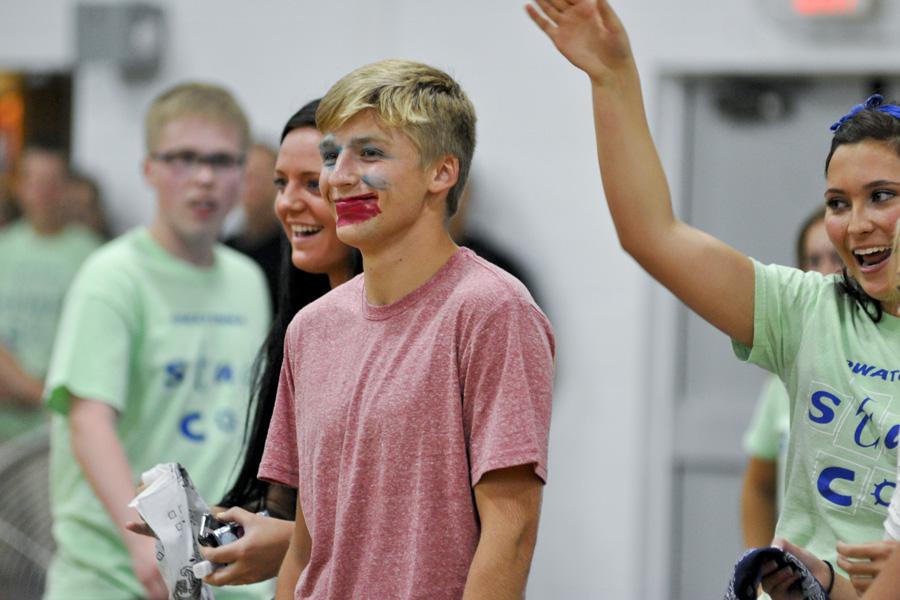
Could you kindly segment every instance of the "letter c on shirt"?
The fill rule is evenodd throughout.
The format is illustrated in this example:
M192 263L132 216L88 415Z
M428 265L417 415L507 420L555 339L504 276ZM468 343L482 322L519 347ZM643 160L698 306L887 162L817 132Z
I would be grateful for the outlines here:
M192 430L192 425L195 421L199 421L202 417L201 413L195 412L187 414L182 418L180 426L181 432L186 438L196 442L203 442L207 437L202 433Z
M825 404L824 400L827 399L831 401L835 407L839 406L841 402L840 398L824 390L820 390L813 393L810 401L813 407L817 409L821 414L815 415L811 407L808 414L811 421L821 424L827 424L834 420L835 413L832 408Z
M835 480L855 481L855 473L848 469L840 467L828 467L822 471L818 479L818 490L821 496L831 502L840 506L851 506L853 497L838 493L831 488L831 484Z
M900 437L900 424L894 424L889 430L887 435L885 439L885 444L886 448L891 449L895 449L898 445L898 437Z

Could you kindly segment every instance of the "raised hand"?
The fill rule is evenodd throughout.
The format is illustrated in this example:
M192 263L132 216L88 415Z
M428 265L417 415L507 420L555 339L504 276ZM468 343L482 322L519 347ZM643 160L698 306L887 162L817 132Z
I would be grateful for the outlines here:
M535 0L541 11L530 4L526 6L526 11L537 26L543 30L562 54L574 65L586 73L595 84L605 84L616 80L622 71L633 71L633 59L626 33L620 21L606 0Z

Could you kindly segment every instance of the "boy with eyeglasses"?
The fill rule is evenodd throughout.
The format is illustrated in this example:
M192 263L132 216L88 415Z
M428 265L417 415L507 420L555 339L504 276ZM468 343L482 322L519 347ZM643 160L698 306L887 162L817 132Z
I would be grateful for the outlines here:
M51 494L57 550L47 578L46 600L165 599L169 596L157 568L154 540L125 531L125 522L139 517L128 505L141 473L160 462L180 461L187 468L200 494L209 500L223 496L240 449L251 364L268 328L270 312L264 278L253 262L216 242L222 221L240 196L243 158L250 140L247 119L231 95L220 87L184 83L156 97L146 116L147 157L143 166L144 177L157 194L158 210L150 227L134 229L97 251L78 274L67 298L44 393L53 412L51 455ZM265 598L267 590L258 586L217 591L217 598Z

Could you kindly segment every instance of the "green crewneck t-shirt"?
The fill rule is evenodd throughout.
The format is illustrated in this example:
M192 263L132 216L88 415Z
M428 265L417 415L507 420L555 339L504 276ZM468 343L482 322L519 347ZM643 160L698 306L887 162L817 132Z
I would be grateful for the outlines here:
M10 352L26 373L41 380L45 377L50 360L53 342L65 293L83 261L101 244L101 240L85 227L71 225L52 235L39 235L26 221L22 220L0 230L0 345ZM0 441L9 439L35 426L44 420L44 412L38 408L31 409L11 403L8 399L0 398Z
M753 347L734 344L736 355L775 373L785 384L790 399L791 425L785 471L784 496L776 533L835 564L837 541L858 543L883 539L883 523L896 484L897 448L900 437L900 318L886 314L875 324L852 299L840 291L839 278L785 267L755 263L755 306Z
M180 462L186 467L199 493L211 504L219 501L231 482L241 449L251 365L269 327L270 311L264 275L250 259L217 244L212 268L199 268L168 254L143 228L129 232L96 252L79 272L66 299L45 391L49 407L54 411L51 429L51 499L54 535L58 548L48 574L45 600L118 600L141 596L142 588L133 574L129 556L112 521L91 488L71 450L67 416L71 395L108 403L119 412L118 433L137 482L142 472L161 462ZM270 598L270 585L218 588L218 600Z

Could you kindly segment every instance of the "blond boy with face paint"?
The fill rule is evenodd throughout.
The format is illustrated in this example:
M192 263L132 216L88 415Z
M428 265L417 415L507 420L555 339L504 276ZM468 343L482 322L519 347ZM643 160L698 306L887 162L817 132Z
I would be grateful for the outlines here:
M535 540L546 466L554 345L550 325L520 282L453 242L445 227L464 185L475 144L475 110L456 82L445 73L423 64L406 61L385 61L360 68L336 83L322 101L316 119L323 134L321 193L333 206L339 239L361 251L365 272L299 312L288 330L280 389L259 477L298 488L296 528L278 578L278 598L342 599L347 598L520 598L524 591Z
M135 598L167 599L169 595L157 569L154 539L125 531L125 523L139 518L128 506L141 473L158 463L177 461L186 466L200 494L208 499L219 499L230 482L230 473L240 450L250 366L269 324L268 297L262 273L249 259L216 243L223 219L238 199L249 135L247 120L231 95L219 87L184 83L157 97L146 117L147 155L143 165L145 179L157 195L158 211L150 227L133 229L94 254L78 275L67 298L44 395L54 413L51 452L52 503L57 551L48 574L47 600ZM217 598L266 598L266 589L244 587L217 592Z

